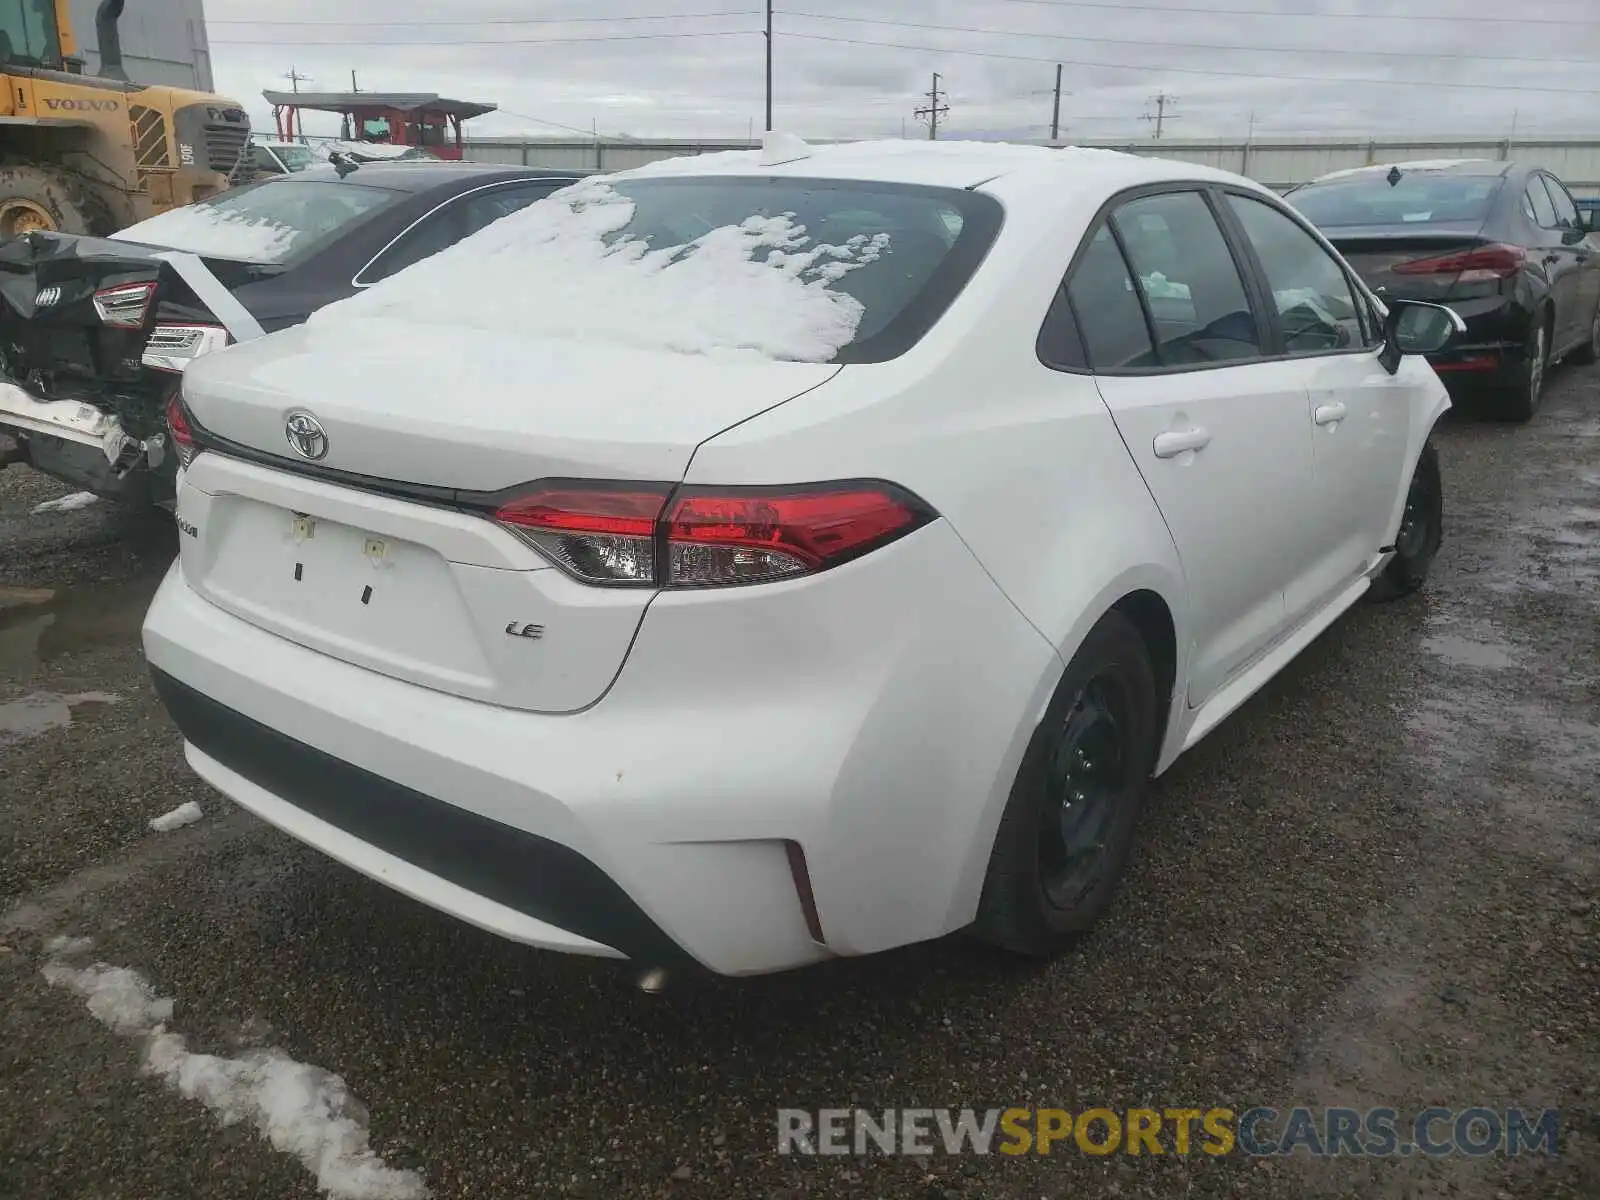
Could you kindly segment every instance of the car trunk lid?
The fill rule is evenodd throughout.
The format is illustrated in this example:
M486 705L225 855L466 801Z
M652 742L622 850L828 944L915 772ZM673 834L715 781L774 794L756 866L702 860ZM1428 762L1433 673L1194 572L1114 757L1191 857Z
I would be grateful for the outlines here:
M1410 225L1341 227L1322 231L1363 279L1381 297L1441 303L1454 297L1461 274L1449 261L1456 256L1490 244L1481 234L1478 222L1467 225ZM1417 269L1417 265L1443 259L1440 269Z
M139 360L163 305L179 307L192 318L207 311L159 247L82 236L36 233L0 243L0 372L35 395L48 399L76 398L99 402L104 388L137 390L151 383ZM205 259L205 266L226 286L235 286L262 277L263 268L227 260Z
M179 500L184 576L206 598L254 625L337 658L430 688L514 708L567 713L597 701L620 669L654 588L581 584L493 517L494 509L539 480L679 482L701 441L830 379L838 366L704 357L577 342L522 339L458 328L430 342L413 325L370 319L303 326L195 363L183 387L201 446ZM286 427L295 413L315 420L321 439L308 459L293 447Z

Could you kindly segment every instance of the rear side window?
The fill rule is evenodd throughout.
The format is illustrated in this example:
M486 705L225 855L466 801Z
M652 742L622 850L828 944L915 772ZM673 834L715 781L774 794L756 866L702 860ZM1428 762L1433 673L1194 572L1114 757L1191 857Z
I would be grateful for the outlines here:
M1112 218L1155 328L1158 359L1166 367L1192 366L1262 356L1266 351L1238 267L1206 200L1198 192L1180 192L1137 198L1121 206Z
M1363 346L1363 332L1355 298L1348 278L1335 259L1294 220L1261 201L1230 193L1226 200L1240 222L1267 278L1289 354L1326 352Z
M1126 262L1107 225L1101 224L1080 258L1066 287L1090 368L1100 371L1146 368L1157 365L1147 323Z
M446 249L497 220L547 196L561 185L552 181L497 188L456 198L422 219L358 275L357 282L362 285L372 284Z
M1528 184L1527 195L1533 211L1535 223L1544 228L1553 229L1557 227L1555 210L1551 200L1539 177L1535 176Z
M1501 186L1501 177L1412 171L1395 176L1379 172L1306 185L1285 198L1310 221L1321 229L1352 226L1445 223L1480 223L1487 218L1493 199Z
M1564 228L1574 228L1577 223L1577 211L1574 203L1562 184L1551 176L1541 176L1553 205L1557 224Z

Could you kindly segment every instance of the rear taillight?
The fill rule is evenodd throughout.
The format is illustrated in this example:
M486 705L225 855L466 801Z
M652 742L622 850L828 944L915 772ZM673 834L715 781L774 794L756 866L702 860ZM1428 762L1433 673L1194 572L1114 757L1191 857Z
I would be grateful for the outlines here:
M819 573L876 549L933 520L934 512L916 496L887 483L863 482L780 488L685 488L674 491L665 485L549 484L502 506L493 515L578 580L599 585L698 588L760 583Z
M116 286L98 290L94 293L93 304L103 324L118 328L138 328L143 325L156 288L154 281Z
M1435 275L1442 274L1459 275L1459 282L1466 283L1495 281L1512 276L1520 271L1526 259L1526 251L1520 247L1504 244L1491 244L1469 250L1394 264L1390 271L1398 275Z
M166 410L166 421L169 434L178 455L181 466L186 469L190 466L197 452L193 427L179 393L174 393L168 400Z
M228 333L222 327L208 324L178 324L160 323L155 326L141 354L141 364L152 369L181 374L192 361L201 356L226 347L230 341Z

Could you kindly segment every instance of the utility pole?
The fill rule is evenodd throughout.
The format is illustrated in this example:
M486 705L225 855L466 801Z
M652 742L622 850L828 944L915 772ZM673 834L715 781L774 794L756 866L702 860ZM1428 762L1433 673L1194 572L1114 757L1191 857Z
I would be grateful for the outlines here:
M930 105L916 110L913 115L919 119L926 118L929 125L929 140L937 140L940 117L949 113L949 107L941 102L941 96L945 94L940 87L941 76L936 71L932 77L932 87L928 95Z
M1063 75L1063 64L1057 64L1056 71L1051 129L1051 142L1059 141L1060 123L1060 115Z
M298 72L296 67L291 66L291 70L284 77L290 80L292 85L292 91L297 94L299 90L298 84L303 81L308 82L312 81L310 77L302 75Z
M765 130L770 133L773 128L773 9L772 0L766 0L765 11L766 22L765 33Z
M352 92L359 92L359 88L357 82L357 78L355 69L351 69L351 80Z
M1161 91L1149 101L1157 107L1154 115L1147 113L1142 115L1141 119L1155 123L1154 138L1159 140L1163 134L1164 126L1167 121L1182 119L1175 116L1169 117L1166 112L1169 105L1175 104L1177 98Z

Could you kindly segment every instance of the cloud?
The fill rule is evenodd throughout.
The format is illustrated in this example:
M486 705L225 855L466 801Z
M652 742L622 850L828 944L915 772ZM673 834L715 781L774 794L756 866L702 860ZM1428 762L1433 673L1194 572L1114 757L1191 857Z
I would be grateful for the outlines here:
M1501 10L1470 0L1315 0L1286 15L1272 0L1148 0L1071 4L1055 0L778 0L774 54L777 125L813 137L879 136L917 128L913 115L937 70L948 93L948 133L1043 136L1049 125L1056 60L1064 63L1063 123L1069 137L1147 138L1149 97L1169 93L1170 136L1241 137L1253 124L1258 133L1468 135L1591 132L1600 103L1600 27L1576 0L1561 0L1491 22ZM758 0L609 0L603 5L529 6L525 0L391 0L377 19L366 0L287 0L265 9L253 0L207 0L216 87L244 103L258 126L271 127L262 88L284 88L290 67L312 77L311 89L345 90L353 68L365 90L417 90L496 102L503 111L470 124L474 134L561 134L561 128L650 136L729 138L762 126L764 49ZM307 118L308 132L336 132L336 120Z

